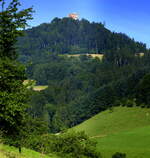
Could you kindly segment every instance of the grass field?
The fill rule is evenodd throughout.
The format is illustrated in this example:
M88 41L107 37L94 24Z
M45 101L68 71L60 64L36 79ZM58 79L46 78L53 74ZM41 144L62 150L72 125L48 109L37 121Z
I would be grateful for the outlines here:
M112 154L116 152L122 152L127 154L127 158L150 158L150 109L141 108L135 107L131 108L123 107L116 107L112 111L108 110L101 113L97 115L77 126L73 128L73 129L77 131L81 131L83 130L92 138L90 139L95 139L98 143L97 147L98 149L101 153L103 157L104 158L111 158Z
M145 126L147 127L142 127L132 130L111 135L101 138L94 138L96 139L98 143L97 146L98 150L102 153L103 157L104 158L111 158L112 155L116 152L120 152L125 153L127 154L127 158L150 158L150 126Z
M101 54L68 54L67 57L78 57L82 55L91 56L92 58L96 58L96 57L100 59L103 59L103 56L105 55Z
M57 156L53 155L47 156L40 153L36 152L35 151L23 148L22 151L22 152L20 155L17 148L13 147L12 147L5 145L0 144L0 158L58 158Z
M82 55L91 56L92 58L96 58L96 57L100 59L101 61L103 59L104 55L105 54L68 54L65 56L70 57L78 57ZM143 57L144 55L144 53L137 53L139 54L135 54L135 56Z
M34 86L33 89L35 91L40 91L44 90L48 88L48 86Z

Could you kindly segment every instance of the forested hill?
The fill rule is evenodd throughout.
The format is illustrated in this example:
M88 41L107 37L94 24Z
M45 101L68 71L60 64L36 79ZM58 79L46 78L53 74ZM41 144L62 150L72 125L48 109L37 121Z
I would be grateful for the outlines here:
M146 49L146 45L142 43L139 42L135 42L134 39L129 38L127 35L120 33L116 33L112 32L106 28L105 27L102 23L90 22L89 21L84 19L80 20L76 20L69 18L55 18L50 22L52 23L44 23L36 27L34 27L25 31L25 36L20 38L18 42L19 50L19 52L21 52L20 60L25 61L32 60L36 58L34 57L40 57L48 53L63 54L75 54L96 53L103 54L110 50L115 49L120 49L126 47L130 49L132 53L144 52Z
M129 38L127 35L119 33L113 33L104 27L104 25L100 23L91 23L84 19L80 21L67 18L60 19L56 18L49 24L42 24L39 26L26 30L26 36L19 39L18 43L20 47L20 60L26 63L26 70L28 79L35 80L38 85L46 85L47 89L39 92L32 92L28 103L30 107L28 111L31 117L44 120L50 132L59 132L64 129L69 128L78 124L98 113L104 110L109 109L115 106L141 106L150 107L149 90L150 86L150 50L146 50L146 45ZM103 60L84 55L77 58L68 58L65 54L71 54L80 53L78 54L92 53L104 53L104 57ZM140 52L145 53L142 57L135 55L135 54Z

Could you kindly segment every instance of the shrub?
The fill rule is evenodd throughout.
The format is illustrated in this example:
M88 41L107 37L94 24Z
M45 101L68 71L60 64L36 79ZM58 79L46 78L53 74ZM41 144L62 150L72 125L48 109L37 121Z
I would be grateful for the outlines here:
M101 157L100 153L96 151L96 144L95 142L90 140L84 132L76 132L78 133L72 132L65 132L58 135L47 134L33 138L32 137L32 141L29 147L39 152L45 153L46 154L55 153L63 158L85 158L101 158Z
M114 158L126 158L126 154L125 153L121 153L117 152L111 157Z

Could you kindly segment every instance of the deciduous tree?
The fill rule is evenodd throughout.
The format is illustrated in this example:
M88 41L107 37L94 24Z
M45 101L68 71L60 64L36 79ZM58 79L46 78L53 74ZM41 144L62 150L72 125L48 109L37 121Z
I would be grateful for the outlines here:
M24 29L27 25L27 20L28 20L32 19L32 15L31 15L33 11L32 8L30 8L23 10L19 10L20 4L18 0L12 0L9 5L5 3L8 2L4 0L0 0L0 6L2 6L0 12L0 130L2 130L5 136L10 139L12 144L14 143L18 145L18 143L16 143L17 138L21 139L20 138L21 127L22 127L25 119L26 113L26 107L27 93L26 89L23 84L23 80L25 79L25 68L21 64L16 61L17 57L17 52L15 46L17 39L21 34L22 36L22 29Z

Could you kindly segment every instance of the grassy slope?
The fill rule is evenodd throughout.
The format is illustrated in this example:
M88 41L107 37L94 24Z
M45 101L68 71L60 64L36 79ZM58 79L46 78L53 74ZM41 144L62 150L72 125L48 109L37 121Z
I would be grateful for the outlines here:
M35 91L40 91L44 90L48 88L48 86L34 86L33 89Z
M54 155L47 156L40 153L36 152L35 151L23 148L22 151L22 152L20 155L17 148L4 145L0 144L0 158L11 158L9 157L17 158L59 158Z
M123 152L127 154L127 158L150 158L150 109L144 109L136 107L131 108L123 107L116 107L118 108L114 108L113 113L109 110L103 112L75 127L74 126L74 130L81 131L83 130L92 138L98 141L98 149L102 154L104 158L111 158L111 155L115 153L116 152Z
M82 55L91 56L89 57L96 58L96 57L102 60L104 56L103 54L69 54L65 56L70 57L80 57Z
M150 158L150 126L145 126L147 127L142 127L132 130L124 132L121 132L116 134L101 138L95 138L98 142L97 146L98 150L102 153L103 157L104 158L111 158L111 154L112 155L116 152L120 152L125 153L127 154L127 158Z
M117 107L113 109L113 111L108 110L100 113L96 115L90 119L73 128L74 130L81 131L83 130L84 131L90 136L105 136L110 134L117 133L122 131L126 131L131 130L135 128L150 125L150 109L141 108L135 107L130 108L126 107Z

